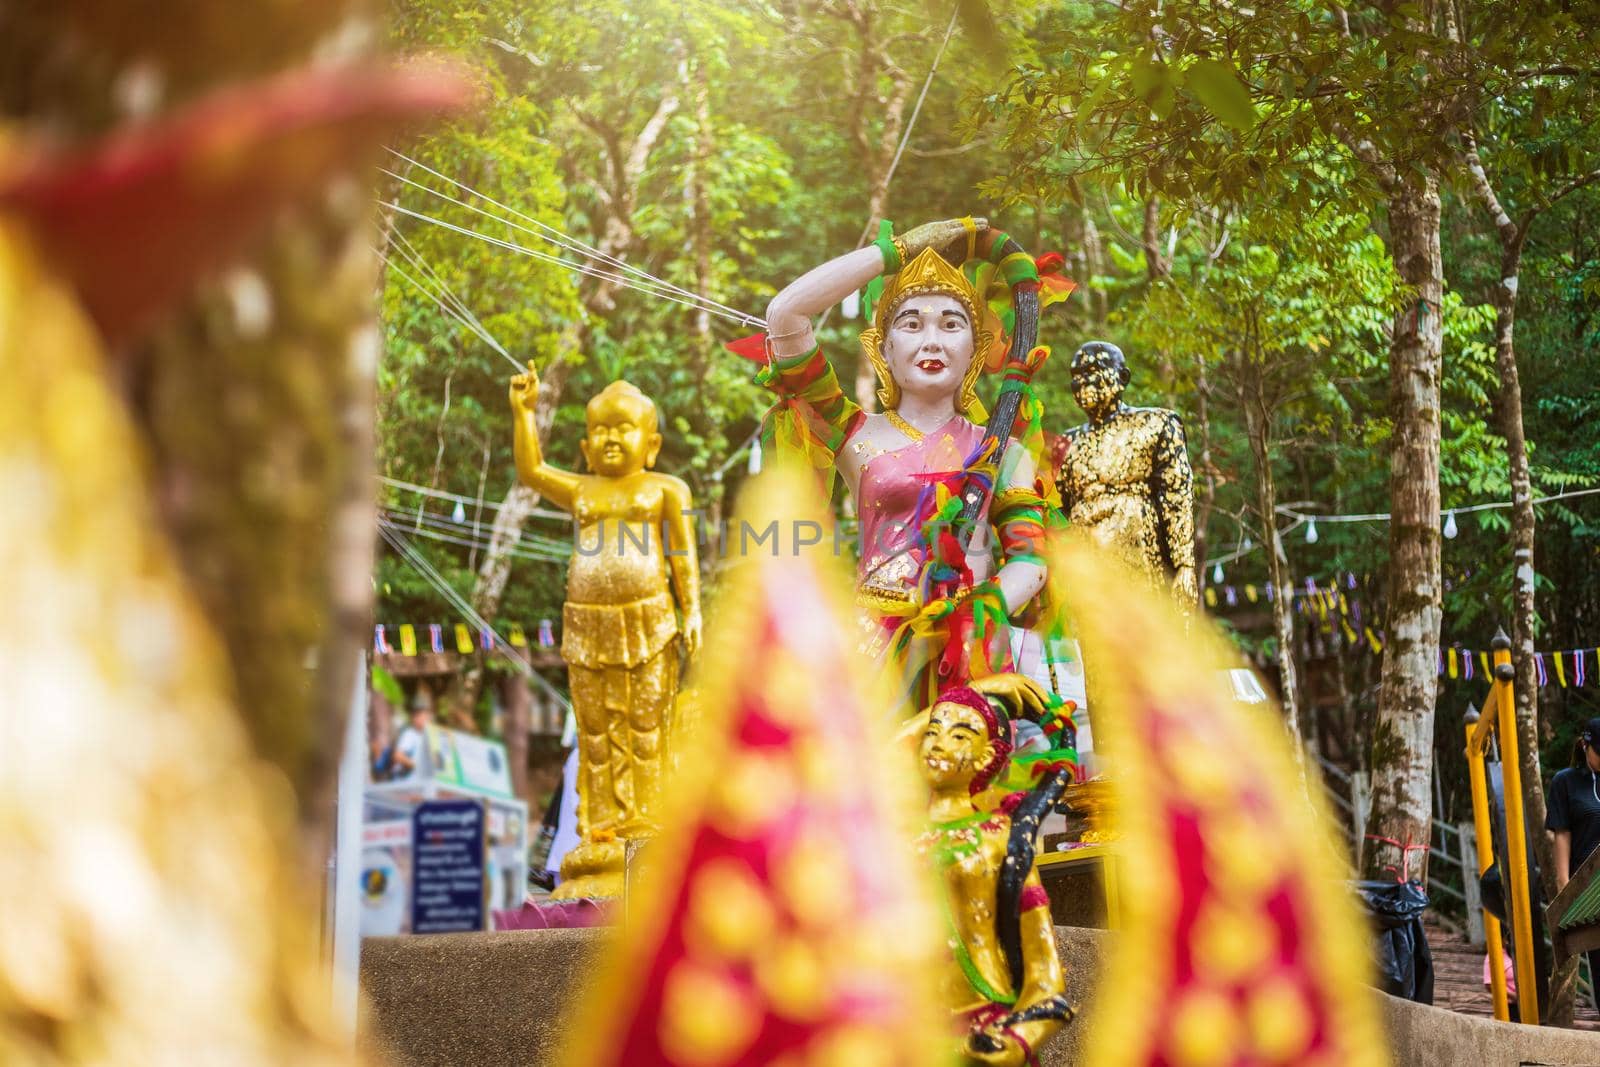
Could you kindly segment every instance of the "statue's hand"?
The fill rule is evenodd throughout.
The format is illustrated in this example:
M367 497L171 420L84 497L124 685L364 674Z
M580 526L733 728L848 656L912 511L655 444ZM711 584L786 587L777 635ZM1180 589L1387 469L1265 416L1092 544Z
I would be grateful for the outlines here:
M968 230L961 219L948 219L922 224L900 236L908 260L929 247L947 254L953 252L964 253ZM988 227L987 219L979 217L974 220L980 233Z
M988 1065L995 1067L1024 1067L1028 1057L1025 1049L1015 1038L987 1027L968 1037L964 1051L964 1057L967 1064Z
M1043 689L1035 680L1019 674L1007 672L989 675L970 681L970 687L984 694L1004 701L1008 706L1014 718L1019 716L1037 719L1047 709L1047 698Z
M539 390L539 381L537 371L533 362L529 361L527 365L528 369L526 373L516 375L511 378L509 386L509 397L513 413L520 415L533 411L536 404Z
M701 613L697 611L690 611L684 618L682 628L686 651L691 656L697 652L702 640L703 623Z
M894 740L896 744L909 744L913 746L920 743L927 730L931 717L932 710L931 706L917 713L907 720L895 733Z

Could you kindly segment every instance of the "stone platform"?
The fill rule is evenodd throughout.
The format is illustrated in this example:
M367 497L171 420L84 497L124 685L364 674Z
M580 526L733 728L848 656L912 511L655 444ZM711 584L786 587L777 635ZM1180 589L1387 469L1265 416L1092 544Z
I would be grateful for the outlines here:
M364 1045L405 1067L554 1067L569 993L579 987L606 932L593 930L546 930L541 931L367 939L363 946L361 976L364 998L362 1030ZM1402 1001L1373 991L1380 1002L1396 1065L1519 1067L1523 1064L1600 1065L1600 1035L1499 1023ZM1092 1011L1092 993L1109 934L1098 930L1058 926L1057 937L1073 997ZM1077 1062L1082 1019L1042 1050L1041 1061L1050 1067L1064 1067Z

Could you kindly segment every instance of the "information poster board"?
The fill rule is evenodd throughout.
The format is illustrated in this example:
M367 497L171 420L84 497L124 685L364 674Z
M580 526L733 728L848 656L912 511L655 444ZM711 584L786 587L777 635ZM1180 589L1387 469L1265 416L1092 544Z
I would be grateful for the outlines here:
M513 796L510 769L502 743L458 731L437 727L429 727L429 738L432 761L431 772L434 782L508 798Z
M412 820L407 816L364 825L361 882L363 904L360 923L361 936L390 936L408 932L412 838Z
M473 800L443 800L420 803L413 814L412 932L416 934L479 931L485 929L485 845L486 821L483 803Z

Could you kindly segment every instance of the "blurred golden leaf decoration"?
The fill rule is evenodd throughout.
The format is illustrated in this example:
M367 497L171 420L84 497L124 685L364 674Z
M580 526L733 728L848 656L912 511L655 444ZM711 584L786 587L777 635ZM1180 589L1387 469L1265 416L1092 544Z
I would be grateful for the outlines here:
M408 116L460 102L458 85L321 73L276 81L261 95L236 89L159 128L93 145L71 159L38 155L0 171L0 484L0 551L9 595L0 616L0 668L7 680L0 775L0 1063L31 1065L214 1063L238 1066L345 1064L356 1058L331 1018L330 978L317 959L314 915L293 875L295 799L286 777L250 754L225 653L199 607L156 514L145 447L108 370L100 324L127 331L182 297L199 276L242 248L278 203L322 189L323 178ZM156 262L139 240L152 226L216 246ZM159 176L217 156L221 136L231 165L206 181L163 183ZM95 261L97 249L106 264L150 262L149 276L119 291ZM148 208L157 214L86 235L73 203L92 220Z
M717 604L708 645L694 671L696 729L679 743L679 764L664 801L663 835L643 850L643 885L627 906L628 926L572 1024L571 1067L704 1067L866 1065L918 1067L943 1061L947 1021L929 977L941 949L930 887L910 852L913 786L886 732L887 697L877 693L853 648L856 628L843 596L844 580L824 545L811 554L757 556L738 564ZM778 469L763 475L743 497L740 514L756 527L823 516L813 478Z
M0 779L0 1061L9 1064L328 1064L348 1062L330 1022L327 978L316 967L310 916L299 908L285 861L293 799L251 756L233 709L226 665L154 520L136 437L106 374L98 338L63 285L49 274L15 225L0 218L0 419L0 557L6 561L8 602L0 617L0 651L8 687Z
M1051 582L1071 603L1090 676L1098 747L1115 771L1125 868L1124 929L1111 947L1086 1035L1086 1063L1091 1067L1271 1065L1380 1065L1388 1062L1375 993L1367 983L1369 934L1341 885L1350 873L1339 866L1330 822L1305 789L1281 718L1270 705L1245 706L1234 701L1225 670L1241 664L1205 626L1187 629L1176 608L1103 552L1072 538L1051 554Z

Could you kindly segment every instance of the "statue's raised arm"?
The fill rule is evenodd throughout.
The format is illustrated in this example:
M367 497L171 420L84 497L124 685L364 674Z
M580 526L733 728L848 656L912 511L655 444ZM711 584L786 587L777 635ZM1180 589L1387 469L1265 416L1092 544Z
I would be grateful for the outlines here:
M768 339L773 356L780 360L809 353L816 344L811 320L879 276L896 273L903 264L927 248L943 249L966 237L967 227L963 220L944 220L920 226L899 237L885 238L835 258L807 272L777 294L767 308ZM974 219L976 227L986 227L986 220Z

